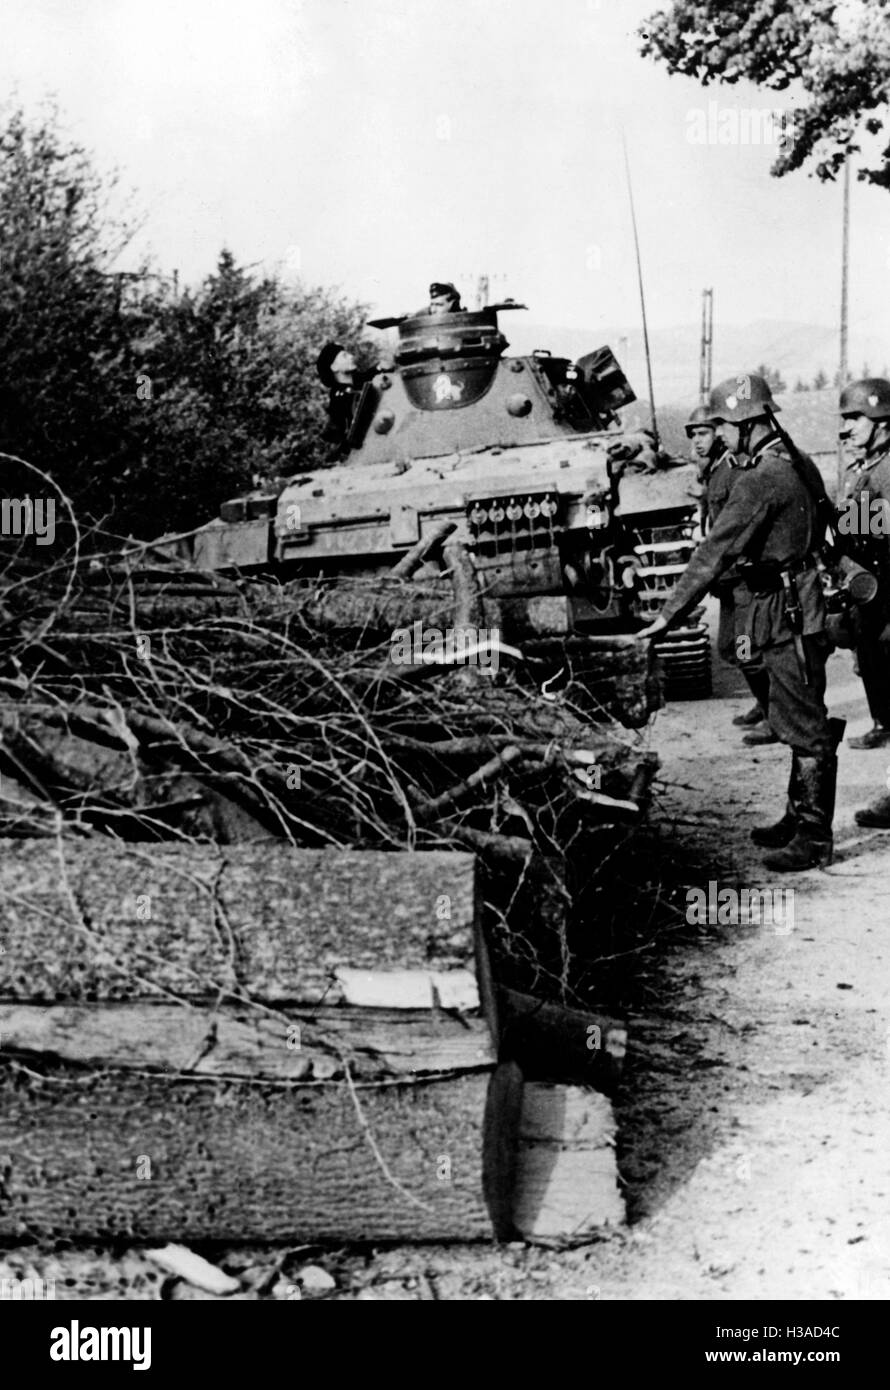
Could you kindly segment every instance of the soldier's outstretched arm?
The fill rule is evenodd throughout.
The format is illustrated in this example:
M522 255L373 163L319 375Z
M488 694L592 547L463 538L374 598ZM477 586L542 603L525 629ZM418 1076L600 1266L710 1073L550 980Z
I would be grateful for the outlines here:
M656 620L636 636L646 638L662 630L703 599L718 577L728 569L742 556L751 540L769 516L770 500L758 486L753 471L738 481L708 535L695 550L682 577Z

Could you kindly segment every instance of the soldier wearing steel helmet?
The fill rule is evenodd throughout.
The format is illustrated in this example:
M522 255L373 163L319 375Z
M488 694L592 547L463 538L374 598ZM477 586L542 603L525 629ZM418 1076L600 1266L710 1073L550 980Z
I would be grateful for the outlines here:
M658 618L639 635L650 638L680 618L734 565L742 578L735 621L739 656L762 658L769 680L768 721L775 735L793 750L786 813L777 824L751 832L756 843L775 849L764 861L775 872L797 871L829 863L833 852L832 825L836 784L838 727L829 721L825 705L825 666L829 645L825 632L825 602L816 561L825 534L820 532L822 507L827 501L821 477L813 462L786 444L775 417L778 410L765 378L751 372L730 378L712 389L708 411L740 473L709 535L700 544Z
M735 592L740 580L736 570L730 570L714 583L714 592L719 601L717 648L720 658L728 664L738 666L748 683L755 700L753 708L733 719L735 725L747 728L763 726L745 738L746 743L770 743L778 741L766 722L766 708L768 701L768 679L761 660L752 662L740 660L736 650ZM699 463L699 480L703 487L703 530L712 528L729 495L733 483L741 474L722 440L717 437L716 426L708 406L700 405L693 409L684 429L691 442L693 452Z
M890 537L884 524L863 533L858 525L845 534L846 552L877 577L879 586L876 598L856 610L856 650L858 670L864 686L874 727L860 737L847 740L851 748L872 749L890 745ZM847 470L845 505L838 528L844 533L844 514L857 518L875 513L874 503L890 509L890 381L878 377L854 381L843 388L840 397L841 434L853 459ZM883 817L890 827L890 812ZM873 824L869 818L859 823ZM869 817L867 810L859 815Z
M703 489L703 529L712 524L728 494L731 479L725 446L716 436L716 428L706 405L699 405L693 409L685 425L685 433L690 441L693 459L698 465L698 479Z

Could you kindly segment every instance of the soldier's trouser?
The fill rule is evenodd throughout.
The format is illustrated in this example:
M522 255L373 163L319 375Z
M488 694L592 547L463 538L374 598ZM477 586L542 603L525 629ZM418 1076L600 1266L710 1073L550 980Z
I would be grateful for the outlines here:
M875 723L890 728L890 643L881 639L881 634L890 619L885 600L881 596L875 599L872 604L865 605L858 611L859 635L856 650L858 669L864 686L870 713Z
M733 589L721 588L719 596L720 603L717 639L717 649L719 657L728 664L738 667L745 678L755 699L765 712L768 706L769 686L762 655L758 652L752 652L750 660L741 660L737 643L736 606Z
M825 705L826 667L829 645L824 634L802 638L809 656L811 683L807 686L793 640L788 640L762 649L763 662L769 677L769 696L768 723L776 737L806 757L814 757L833 752L835 744Z
M719 614L717 640L717 651L722 660L743 670L763 670L762 654L755 650L743 659L740 654L740 649L737 639L736 604L733 588L720 588L719 597Z

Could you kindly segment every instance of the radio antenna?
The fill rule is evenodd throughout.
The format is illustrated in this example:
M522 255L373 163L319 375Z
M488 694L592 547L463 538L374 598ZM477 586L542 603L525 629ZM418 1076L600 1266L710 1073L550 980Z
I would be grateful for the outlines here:
M639 242L628 153L624 133L622 130L622 141L636 259L642 322L643 338L647 375L649 397L652 419L652 426L657 451L659 447L659 436L652 378L651 358L649 342L646 309Z

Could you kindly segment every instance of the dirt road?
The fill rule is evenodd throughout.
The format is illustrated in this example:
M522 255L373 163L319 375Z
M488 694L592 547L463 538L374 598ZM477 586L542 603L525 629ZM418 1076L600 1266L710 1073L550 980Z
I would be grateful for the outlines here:
M890 833L859 831L852 813L886 785L890 754L840 749L836 863L826 870L769 878L748 835L752 825L782 814L789 756L782 744L749 750L730 720L751 703L744 686L725 668L716 674L714 699L671 706L656 718L651 737L663 760L664 789L656 816L662 831L707 868L688 887L794 889L786 918L771 925L707 925L668 952L651 983L656 1005L631 1022L630 1066L618 1105L621 1168L631 1221L627 1231L585 1250L557 1254L508 1249L499 1258L466 1252L458 1270L451 1257L410 1259L412 1273L438 1296L554 1299L885 1299L890 1293L890 1091ZM848 653L836 653L830 664L830 713L848 719L847 735L869 728L866 705ZM428 1297L406 1287L402 1258L380 1257L351 1276L374 1281L365 1296Z
M559 1253L522 1247L423 1249L369 1253L304 1251L273 1259L268 1252L218 1252L216 1259L234 1272L255 1268L253 1296L295 1296L295 1270L308 1260L323 1265L338 1282L326 1298L421 1299L884 1299L890 1294L890 1165L885 1145L890 1126L890 833L858 831L852 812L887 783L888 753L841 750L835 862L829 869L786 878L765 876L749 835L752 824L781 814L789 753L780 745L748 750L729 721L749 703L733 673L718 673L714 699L671 706L655 720L650 739L662 757L664 787L656 815L661 832L705 866L687 887L794 889L776 924L684 927L682 942L661 954L643 993L649 1003L631 1020L628 1074L617 1106L620 1129L619 1163L630 1213L630 1225L585 1249ZM42 1272L70 1279L69 1295L158 1297L161 1282L137 1251L112 1263L104 1254L61 1254ZM848 734L869 726L865 702L848 653L838 653L830 660L830 711L848 719ZM24 1273L28 1254L9 1252L0 1273ZM675 891L678 921L685 915L685 887Z

